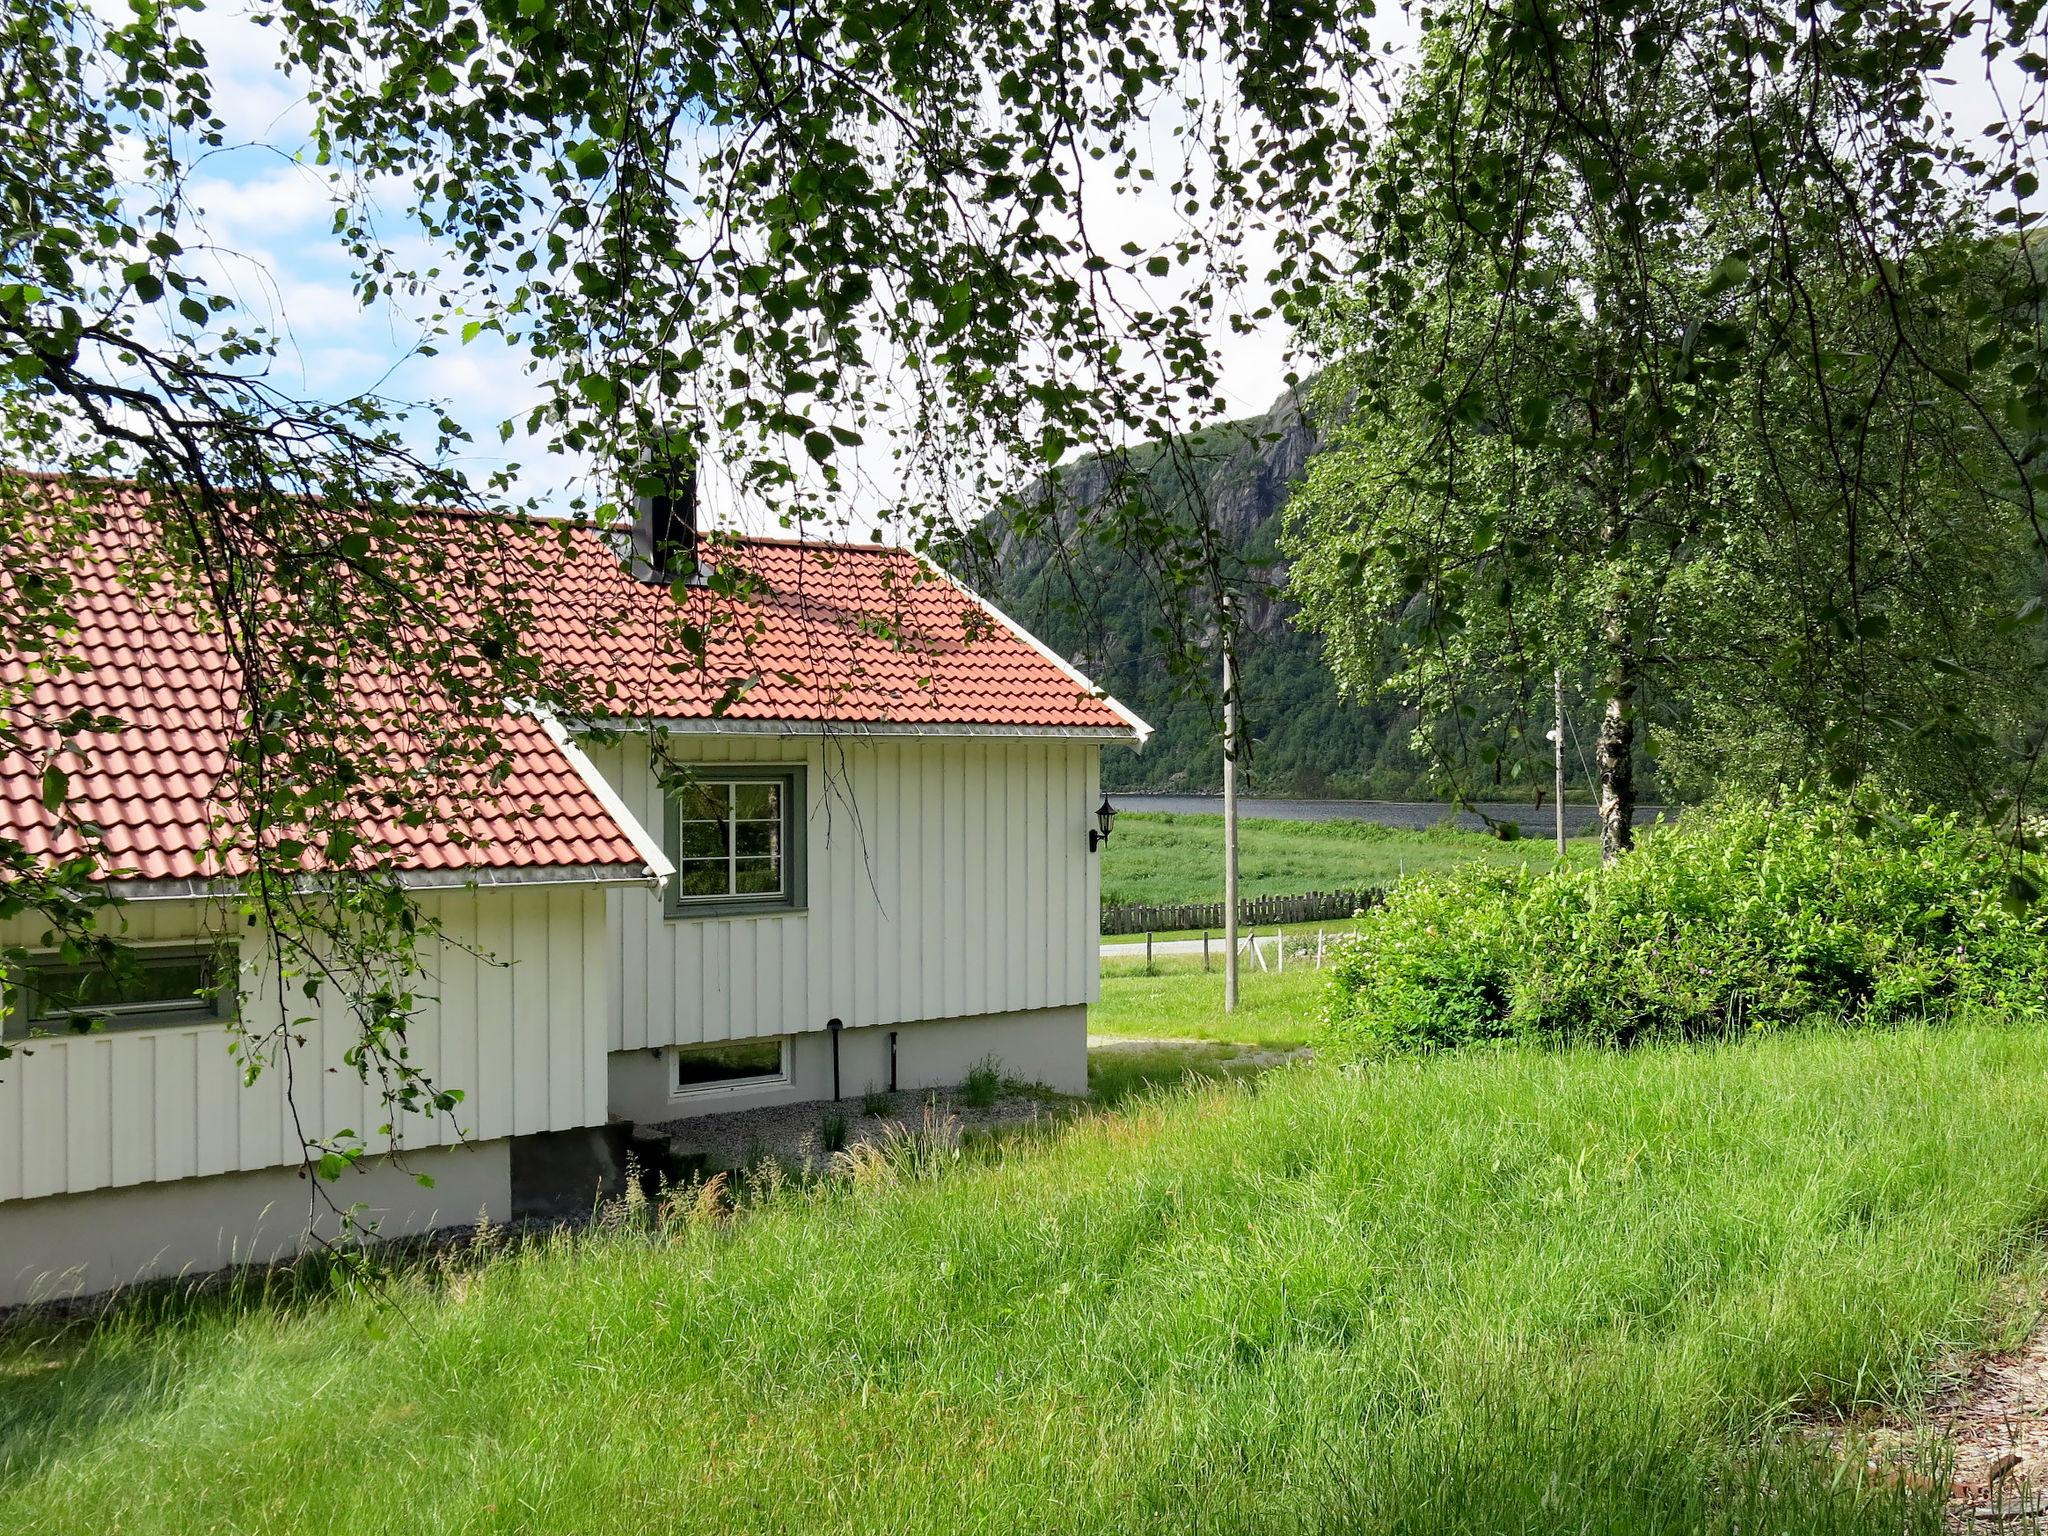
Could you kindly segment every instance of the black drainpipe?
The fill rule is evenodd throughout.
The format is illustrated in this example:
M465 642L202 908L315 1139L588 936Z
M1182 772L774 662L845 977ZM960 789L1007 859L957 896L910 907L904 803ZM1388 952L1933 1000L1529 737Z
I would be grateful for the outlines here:
M838 1102L841 1098L840 1053L840 1036L843 1026L843 1021L835 1017L828 1021L827 1027L831 1037L832 1049L832 1061L833 1101Z
M889 1090L892 1094L898 1089L897 1068L897 1031L891 1030L888 1036L889 1058L889 1074L888 1078Z

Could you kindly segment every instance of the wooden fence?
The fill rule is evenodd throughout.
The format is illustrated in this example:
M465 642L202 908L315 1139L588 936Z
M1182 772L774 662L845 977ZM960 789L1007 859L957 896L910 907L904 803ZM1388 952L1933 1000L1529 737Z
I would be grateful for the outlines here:
M1351 917L1354 912L1382 904L1387 893L1381 888L1324 892L1240 899L1239 920L1242 926L1319 921ZM1100 932L1105 935L1223 928L1224 903L1126 904L1102 908Z

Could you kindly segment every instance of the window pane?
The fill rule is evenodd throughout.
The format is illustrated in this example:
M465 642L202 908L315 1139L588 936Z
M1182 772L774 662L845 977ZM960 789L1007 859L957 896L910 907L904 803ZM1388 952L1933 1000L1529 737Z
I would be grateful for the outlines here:
M773 782L742 782L735 785L735 814L741 818L780 818L780 784Z
M791 899L793 870L786 861L793 852L787 833L791 782L779 769L762 778L718 778L716 769L706 769L705 775L674 789L671 855L679 871L670 888L669 916L685 915L680 908L694 904L702 911L718 911L726 901L754 902L766 908Z
M777 860L769 859L738 859L736 868L737 890L741 895L774 894L780 890L780 878Z
M715 821L684 820L681 824L679 855L684 859L722 857L727 853L726 833L727 823Z
M721 857L713 860L684 860L679 866L677 878L679 893L685 896L715 896L729 894L730 867L725 858Z
M774 858L779 852L781 830L779 822L754 821L737 823L735 827L735 853L742 858Z
M209 1010L214 1000L200 995L214 980L211 956L186 954L159 958L139 957L117 968L82 966L38 966L34 976L34 1016L39 1019L60 1018L79 1012Z
M683 817L687 820L724 820L730 813L729 785L700 782L689 784L682 793L681 804Z
M780 1039L731 1042L715 1046L680 1049L676 1053L676 1087L681 1088L781 1077L783 1045Z

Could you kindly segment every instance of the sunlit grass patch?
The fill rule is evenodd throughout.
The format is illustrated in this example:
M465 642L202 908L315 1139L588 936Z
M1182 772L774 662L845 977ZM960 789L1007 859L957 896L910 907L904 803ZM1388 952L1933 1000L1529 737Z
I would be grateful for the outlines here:
M1345 820L1321 822L1247 819L1240 824L1240 887L1245 898L1390 885L1405 876L1437 872L1475 860L1547 870L1555 864L1554 846L1545 840L1524 838L1510 842L1448 825L1416 831ZM1117 818L1114 835L1101 852L1103 904L1209 902L1222 899L1222 818L1215 815L1172 813L1127 813ZM1597 842L1581 837L1568 843L1573 863L1597 859Z
M1103 960L1101 999L1090 1009L1089 1028L1095 1035L1218 1040L1288 1049L1310 1043L1318 1031L1325 1003L1325 977L1310 966L1297 964L1284 972L1261 972L1247 960L1241 970L1239 1010L1224 1013L1222 966L1203 974L1198 957L1160 957L1149 975L1141 961Z

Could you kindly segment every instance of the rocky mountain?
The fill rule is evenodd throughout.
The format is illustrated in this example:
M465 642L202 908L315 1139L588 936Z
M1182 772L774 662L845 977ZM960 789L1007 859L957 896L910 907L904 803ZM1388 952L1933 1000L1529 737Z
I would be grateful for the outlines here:
M1248 786L1268 795L1396 797L1425 792L1423 764L1406 744L1413 720L1391 706L1340 700L1316 638L1295 626L1278 545L1282 510L1316 446L1314 427L1291 393L1260 417L1218 426L1193 439L1178 466L1159 453L1135 465L1154 506L1183 511L1199 495L1262 594L1246 607L1247 638L1242 661L1251 746ZM1157 733L1143 754L1111 753L1104 758L1105 781L1111 788L1200 792L1220 788L1221 760L1215 702L1187 698L1165 667L1158 608L1135 559L1097 550L1077 559L1055 560L1049 542L999 541L993 581L983 578L992 598L1154 725ZM1085 507L1108 493L1111 472L1100 462L1086 461L1060 470L1062 492ZM1192 464L1195 484L1191 491L1184 466Z

